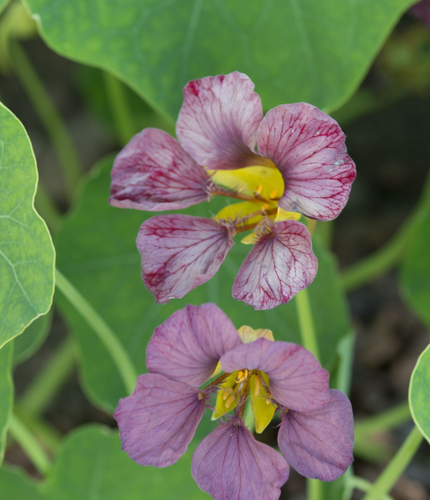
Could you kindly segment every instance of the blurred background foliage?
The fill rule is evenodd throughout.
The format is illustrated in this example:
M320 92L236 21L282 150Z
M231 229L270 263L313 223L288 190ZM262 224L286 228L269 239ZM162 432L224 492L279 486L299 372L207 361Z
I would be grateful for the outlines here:
M191 451L173 467L161 470L137 467L122 451L111 413L119 398L130 392L130 377L145 370L145 347L154 328L185 303L216 302L236 323L272 329L277 339L301 342L295 301L271 311L257 312L231 298L232 280L248 249L237 242L217 276L182 300L159 306L142 284L135 238L146 213L115 209L107 204L113 154L144 126L158 127L174 134L174 121L182 101L182 87L189 79L236 70L244 71L252 78L266 110L280 103L304 100L323 108L337 119L347 134L347 147L359 170L349 203L337 221L317 224L313 245L319 260L319 274L308 290L323 364L331 371L331 384L350 394L357 420L354 470L333 484L324 485L321 500L360 498L411 430L412 419L406 402L410 377L418 357L428 344L430 290L428 248L430 233L430 191L427 178L430 155L430 33L422 22L406 11L413 1L303 0L257 2L188 0L99 0L31 0L0 3L0 99L23 123L34 148L40 180L35 206L48 224L56 248L57 284L53 308L0 349L0 451L7 454L0 472L0 491L12 499L62 499L90 498L89 492L102 498L151 499L205 498L190 478ZM424 445L391 494L397 500L429 500L429 450ZM427 433L428 355L423 354L415 371L411 391L415 422ZM304 480L293 472L281 498L303 498ZM185 211L206 216L217 212L216 202ZM212 423L205 418L190 449L211 429ZM259 439L274 445L277 429L271 425ZM5 242L5 229L0 225L0 244ZM120 370L121 359L128 363L128 371ZM22 131L20 141L29 141Z

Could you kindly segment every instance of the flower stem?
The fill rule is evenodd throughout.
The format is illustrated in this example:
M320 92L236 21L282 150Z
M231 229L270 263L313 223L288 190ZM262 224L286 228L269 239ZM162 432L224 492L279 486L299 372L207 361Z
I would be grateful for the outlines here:
M408 402L405 402L379 414L359 421L355 425L355 431L356 437L359 435L364 437L364 436L372 433L391 429L401 425L411 420L411 415Z
M362 478L356 476L352 476L348 481L349 484L354 488L364 492L368 492L372 487L372 483ZM387 494L380 496L379 500L393 500L393 498Z
M308 289L306 288L298 293L295 299L303 346L314 354L317 359L319 359L319 351L315 329L309 299Z
M9 430L12 436L18 443L33 463L40 474L45 475L51 465L48 457L43 449L32 434L18 418L17 416L12 414L10 418L10 423Z
M353 265L344 271L342 278L343 285L346 291L350 291L367 283L386 272L398 263L403 258L407 251L410 243L411 237L422 219L427 214L430 207L430 173L427 177L424 188L421 195L420 201L415 209L393 238L383 247L366 258Z
M137 373L133 362L124 347L119 341L117 335L89 303L69 281L64 277L60 271L56 270L56 285L59 289L93 329L111 356L118 370L126 390L128 394L132 393L135 387L137 378Z
M74 343L72 338L68 337L61 345L32 383L21 398L20 403L21 410L28 415L40 415L45 409L48 404L72 373L75 365L75 358Z
M405 441L394 457L382 473L366 495L363 500L380 500L382 496L388 493L395 484L410 462L418 449L423 439L422 435L418 428L414 426L414 427Z
M11 60L13 61L15 71L33 106L37 112L45 128L53 143L61 163L66 184L67 191L71 200L82 172L76 151L67 130L50 97L25 53L16 41L12 40L10 42Z
M118 137L122 146L125 146L134 134L133 120L125 91L124 84L121 82L114 76L106 71L104 71L104 79L108 97Z
M303 346L314 354L317 359L319 358L319 351L310 302L307 288L306 288L297 294L295 300L300 328ZM323 494L321 481L307 478L307 494L309 500L323 500Z

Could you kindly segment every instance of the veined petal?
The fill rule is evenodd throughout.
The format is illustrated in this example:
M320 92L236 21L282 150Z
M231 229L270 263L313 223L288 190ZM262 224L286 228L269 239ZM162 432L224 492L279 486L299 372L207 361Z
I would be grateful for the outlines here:
M116 157L112 173L111 196L109 200L110 204L118 207L152 211L172 210L181 209L209 200L209 177L205 169L197 164L179 144L176 140L162 130L148 128L133 137L126 147Z
M336 121L312 105L304 103L299 103L278 106L269 111L259 126L258 135L258 147L259 153L270 158L281 172L285 183L285 191L278 205L285 210L298 212L308 217L320 220L330 220L337 217L347 202L352 183L356 175L354 161L346 154L345 136Z
M214 304L209 303L198 306L188 305L183 309L176 311L161 325L156 328L146 350L146 364L149 372L162 374L169 378L185 383L191 386L198 387L211 377L222 355L242 343L234 325L224 312Z
M312 244L310 234L304 225L296 221L288 220L266 226L265 230L242 264L234 281L232 293L234 298L253 306L255 310L270 309L287 302L301 290L307 287L315 278L318 266L317 260L312 251Z
M139 375L135 391L128 397L121 399L115 411L114 416L118 423L123 450L136 462L141 465L150 465L158 467L166 467L176 462L186 450L202 417L204 409L204 399L199 399L197 391L180 382L173 381L161 375L155 374Z
M227 75L220 75L213 77L207 77L189 82L184 89L184 102L180 111L176 127L176 134L183 148L200 164L210 169L235 169L252 165L265 164L266 159L261 159L254 152L256 141L256 132L259 124L263 117L263 112L260 98L254 91L254 85L247 75L238 72L234 72Z
M137 240L137 245L142 257L142 277L145 285L153 294L157 302L165 303L174 298L181 298L191 290L211 279L218 270L234 243L228 228L210 219L183 215L163 215L150 218L141 226Z
M353 461L354 430L352 409L348 398L338 390L330 390L330 400L326 406L309 412L300 412L290 411L283 415L282 422L278 435L278 442L282 453L291 466L304 476L325 481L333 481L342 475L348 468Z
M263 337L253 342L241 345L224 354L221 359L222 370L229 373L239 370L258 370L264 372L269 378L269 390L275 401L288 408L298 411L309 411L324 406L329 400L329 376L327 371L322 368L313 354L299 345L291 343L267 340Z
M192 465L192 475L199 487L204 491L208 493L216 500L277 500L281 493L280 488L287 480L289 476L289 468L282 456L273 449L263 443L257 442L250 431L242 425L237 425L231 421L219 426L200 443L193 456Z

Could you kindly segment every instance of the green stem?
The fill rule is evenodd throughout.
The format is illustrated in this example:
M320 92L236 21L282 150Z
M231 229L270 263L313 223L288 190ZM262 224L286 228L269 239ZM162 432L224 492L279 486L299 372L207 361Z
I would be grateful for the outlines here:
M411 432L401 447L366 495L363 500L380 500L382 496L386 494L390 491L404 471L412 459L419 447L423 439L422 435L418 428L414 426L413 430Z
M29 428L32 433L35 434L40 441L52 454L56 454L61 446L61 435L55 428L45 421L36 416L27 414L21 407L19 403L15 403L14 410L15 415L22 421L25 426Z
M356 423L355 426L355 436L363 436L380 431L383 431L395 428L411 420L411 415L408 402L405 402L380 414L365 419Z
M137 373L133 363L124 347L119 341L115 333L110 327L99 315L96 311L71 283L62 275L60 271L56 270L56 286L76 309L93 329L111 356L116 366L124 384L126 391L130 394L135 388L137 377Z
M297 311L303 346L314 354L317 359L319 358L319 351L315 329L309 300L308 289L304 289L297 294L295 300Z
M354 488L364 492L368 492L372 487L372 483L362 478L354 476L352 476L348 481L350 485ZM393 499L390 495L386 494L380 497L379 500L393 500Z
M38 212L46 222L49 228L54 235L59 228L61 224L61 215L39 179L38 188L36 194L35 202L35 206Z
M295 300L297 311L303 346L314 354L318 360L319 357L319 351L312 313L309 300L308 290L307 288L297 293ZM322 500L323 496L321 481L307 478L307 494L309 500Z
M68 337L62 344L27 389L20 401L21 410L30 415L41 415L53 397L71 375L75 365L75 358L74 343L72 338Z
M353 265L344 271L342 278L343 285L346 291L350 291L363 285L386 272L398 263L406 253L408 249L412 235L422 219L427 213L430 207L430 174L428 174L426 181L420 200L416 208L393 238L383 247L366 258Z
M134 134L133 120L127 100L124 84L111 74L105 71L104 76L105 84L110 105L114 120L116 130L117 130L118 137L122 145L125 146Z
M15 71L33 106L37 112L46 130L52 141L60 159L60 163L62 167L67 189L70 199L72 199L78 182L82 172L76 151L67 130L50 97L25 53L16 41L11 40L10 43L11 58L14 64Z
M40 474L45 475L49 468L50 464L48 457L43 449L39 444L35 438L19 419L16 415L11 415L9 430L12 436L18 443L27 455L29 457Z

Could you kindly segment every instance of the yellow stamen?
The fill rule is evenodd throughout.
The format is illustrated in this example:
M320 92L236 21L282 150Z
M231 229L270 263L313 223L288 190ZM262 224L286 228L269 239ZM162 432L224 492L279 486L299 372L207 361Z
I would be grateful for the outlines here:
M257 397L259 395L261 386L261 383L258 375L256 375L254 380L255 380L254 396L255 395Z
M245 186L239 186L237 189L237 193L241 194L240 193L245 189Z
M266 398L266 404L268 405L272 404L271 400L268 398Z
M269 197L271 198L269 199L275 199L277 196L279 191L280 190L276 189L272 191Z
M225 403L225 408L228 409L235 400L235 396L233 395L231 395L227 400Z
M263 212L269 208L269 204L264 204L261 209L262 213Z
M249 374L249 372L246 368L245 370L241 371L243 370L238 371L236 379L236 383L240 383L246 380Z
M261 184L257 186L255 191L257 194L261 194L263 187L263 185Z
M223 396L223 397L224 402L229 396L229 395L233 393L233 389L232 388L229 388L225 389Z
M204 394L203 392L199 392L198 394L198 398L200 401L204 399Z

